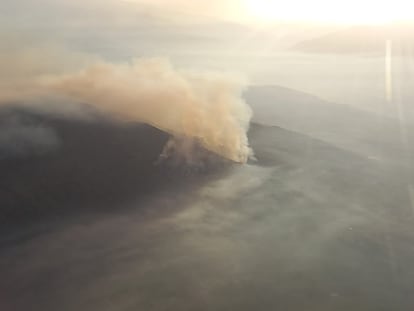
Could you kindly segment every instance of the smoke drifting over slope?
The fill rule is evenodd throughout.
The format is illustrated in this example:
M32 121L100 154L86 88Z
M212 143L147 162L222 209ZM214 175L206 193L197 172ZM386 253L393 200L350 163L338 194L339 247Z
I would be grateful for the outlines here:
M78 73L55 76L50 76L42 81L47 90L80 101L93 105L103 112L121 120L145 122L173 135L176 139L169 142L168 149L176 152L191 153L188 146L199 145L224 157L243 164L248 158L250 151L246 134L251 116L251 110L243 100L241 96L244 84L242 80L237 78L215 74L204 74L178 71L173 68L168 61L160 59L141 59L134 61L130 64L110 64L102 62L89 67ZM194 142L183 144L182 140L188 140ZM170 147L175 144L174 148Z
M33 124L28 120L16 117L8 118L0 113L0 160L15 157L20 157L45 154L56 149L59 145L59 140L53 129L39 124Z

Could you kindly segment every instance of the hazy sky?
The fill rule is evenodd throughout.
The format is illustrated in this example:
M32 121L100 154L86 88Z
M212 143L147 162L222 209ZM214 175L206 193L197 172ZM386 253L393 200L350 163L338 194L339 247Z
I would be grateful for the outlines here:
M245 74L252 84L276 84L311 93L334 102L352 102L359 106L369 103L381 103L383 99L384 61L380 58L357 57L362 53L338 55L318 55L293 51L291 47L297 43L331 33L355 23L376 23L394 19L409 19L413 8L409 1L397 0L390 2L368 0L362 1L317 0L313 1L297 0L281 1L271 0L73 0L1 0L0 5L0 63L0 95L10 92L10 83L19 90L26 88L31 76L53 73L72 72L100 59L111 62L125 62L137 57L166 57L177 67L200 70L223 71ZM369 32L376 34L378 30L374 29ZM313 23L303 21L312 19Z
M288 1L274 0L212 0L208 1L202 0L120 0L125 1L178 10L189 13L210 15L226 19L256 23L270 22L279 20L298 21L312 21L342 23L348 24L359 23L379 23L400 20L404 20L411 19L414 6L410 1L403 0L389 1L367 0L349 0L345 1L339 0L292 0Z
M61 12L69 15L75 6L82 7L86 11L96 9L111 19L116 18L121 22L122 18L119 16L120 10L126 7L131 10L144 8L148 14L159 14L171 18L175 18L175 13L185 13L189 19L192 15L199 19L203 16L252 24L258 24L279 21L310 21L346 24L364 24L388 22L398 20L412 20L414 5L411 1L403 0L386 1L370 0L349 0L345 1L339 0L291 0L287 1L275 0L160 0L88 0L84 1L76 0L69 1L63 0L3 0L0 6L3 12L11 13L22 10L26 11L26 20L19 18L14 21L18 23L30 21L32 12L41 10L51 17L60 17L61 15L55 16L56 10L64 8ZM184 20L181 15L179 20Z

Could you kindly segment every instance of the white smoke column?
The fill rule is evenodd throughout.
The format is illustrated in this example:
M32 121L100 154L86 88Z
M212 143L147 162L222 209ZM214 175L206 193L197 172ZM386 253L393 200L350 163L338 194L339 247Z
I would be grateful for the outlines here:
M245 84L241 79L225 75L182 72L174 69L168 61L161 59L138 59L129 64L110 64L102 62L89 67L78 73L47 78L47 85L60 94L89 103L108 114L126 121L136 121L145 122L181 138L185 137L195 140L205 148L231 160L243 163L247 161L250 151L246 134L251 116L251 111L249 107L244 101L241 94Z

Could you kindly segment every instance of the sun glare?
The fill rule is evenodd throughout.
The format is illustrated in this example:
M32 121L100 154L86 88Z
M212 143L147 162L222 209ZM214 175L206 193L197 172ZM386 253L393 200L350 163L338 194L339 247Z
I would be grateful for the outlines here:
M414 3L404 0L383 1L379 0L292 0L285 1L275 0L244 0L244 6L248 17L257 22L288 21L309 21L354 24L352 23L364 24L374 24L392 22L391 21L413 19L410 15L414 9Z

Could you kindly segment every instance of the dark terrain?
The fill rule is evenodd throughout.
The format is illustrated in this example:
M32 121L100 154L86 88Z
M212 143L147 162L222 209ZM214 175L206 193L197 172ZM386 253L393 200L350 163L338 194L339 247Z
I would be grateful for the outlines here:
M168 135L148 126L135 124L122 125L106 121L77 121L45 116L30 116L30 122L39 122L56 133L59 143L56 147L1 159L2 186L1 205L5 223L20 220L20 226L3 226L0 248L0 310L118 310L227 310L396 311L411 311L414 304L412 293L414 286L413 264L414 260L414 175L406 154L401 154L400 149L387 150L394 134L384 140L383 149L369 129L369 116L345 107L327 106L317 100L285 90L284 98L293 105L306 102L315 109L320 105L333 114L355 118L362 132L339 125L328 138L323 135L329 128L328 118L308 110L302 127L295 128L294 117L276 104L264 117L272 113L284 127L253 123L248 134L257 159L245 165L221 165L218 170L190 172L154 165ZM304 133L308 127L313 129L311 134ZM253 120L260 121L260 111Z

